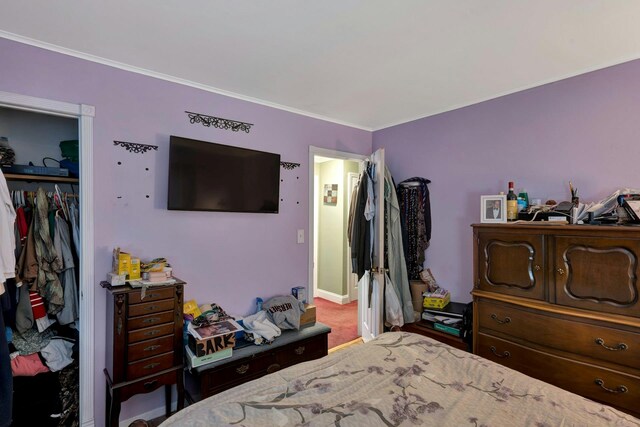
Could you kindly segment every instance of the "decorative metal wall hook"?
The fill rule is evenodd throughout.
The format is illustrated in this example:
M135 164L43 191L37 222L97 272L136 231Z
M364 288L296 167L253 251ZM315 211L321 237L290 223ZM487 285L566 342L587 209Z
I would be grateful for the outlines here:
M284 162L281 161L280 163L281 167L282 167L287 170L292 170L296 168L296 167L300 167L300 163Z
M126 149L127 151L135 153L141 153L143 154L148 151L153 150L158 150L158 146L145 144L135 143L122 141L118 141L114 140L114 145L119 145Z
M191 124L201 123L204 127L213 127L226 130L230 130L234 132L242 131L249 133L253 124L239 121L206 115L188 111L184 112L188 114Z

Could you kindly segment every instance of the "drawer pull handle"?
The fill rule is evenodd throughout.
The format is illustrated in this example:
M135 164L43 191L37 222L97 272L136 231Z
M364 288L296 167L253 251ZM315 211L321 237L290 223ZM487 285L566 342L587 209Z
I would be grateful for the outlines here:
M500 358L506 358L510 357L510 353L509 351L505 351L501 354L498 354L498 353L495 346L491 346L490 349L494 355Z
M628 346L624 343L619 343L616 347L612 347L605 345L604 340L601 338L596 338L595 343L603 347L608 350L613 351L624 350L628 349Z
M505 317L505 319L503 320L499 319L497 315L495 314L491 314L491 318L497 322L498 323L503 324L507 324L511 322L511 321L510 317Z
M150 323L154 323L160 320L159 318L148 318L150 319L145 319L141 322L144 324Z
M623 385L618 386L616 389L611 389L604 386L604 380L598 378L596 379L595 380L595 384L599 386L606 391L614 394L625 393L629 390L627 387Z
M267 373L272 373L277 371L280 370L280 364L276 363L272 364L267 368Z
M540 271L541 269L540 265L535 265L534 268L535 271Z
M565 271L562 268L558 268L557 271L559 274L560 275L564 275Z
M144 366L143 369L152 369L160 365L160 363L151 363L149 364Z
M159 296L159 294L155 293L149 293L151 294L147 294L146 297L149 298L153 298Z
M153 305L146 308L147 311L151 311L156 309L160 307L158 306Z
M161 332L158 330L151 330L153 331L149 331L143 334L146 336L152 336L157 334Z
M152 351L157 349L161 347L160 345L152 345L143 349L143 351Z
M305 346L301 346L297 348L293 351L297 354L295 355L301 355L303 354L305 350Z
M239 366L241 367L236 368L236 372L240 374L245 374L249 369L249 365L247 364L243 365Z
M155 386L158 382L157 378L156 380L148 381L150 382L145 382L143 385L145 389L149 389Z

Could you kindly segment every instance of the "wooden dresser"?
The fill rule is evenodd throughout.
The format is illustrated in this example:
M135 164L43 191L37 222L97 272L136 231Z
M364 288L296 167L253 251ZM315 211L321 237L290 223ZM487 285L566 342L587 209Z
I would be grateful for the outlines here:
M296 364L320 358L328 354L328 335L332 329L317 321L315 324L302 327L298 330L283 330L281 336L277 337L272 344L259 346L253 344L240 348L234 348L232 357L191 369L186 375L186 385L191 399L197 401L252 380Z
M183 363L183 290L184 282L177 280L176 284L145 289L144 295L142 289L134 289L129 286L112 287L106 282L100 283L107 291L107 346L105 375L107 384L106 403L106 426L118 426L121 403L136 394L147 393L165 385L165 398L167 417L171 412L171 385L177 384L177 400L178 410L183 408L184 400Z
M594 400L608 404L635 416L640 416L640 308L638 277L640 273L640 229L634 227L573 225L474 224L473 228L474 238L474 353L544 381Z

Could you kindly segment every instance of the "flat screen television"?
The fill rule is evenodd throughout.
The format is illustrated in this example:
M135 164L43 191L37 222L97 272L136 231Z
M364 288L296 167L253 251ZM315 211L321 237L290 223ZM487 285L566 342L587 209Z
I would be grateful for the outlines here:
M171 135L170 140L169 169L168 202L168 210L210 211L269 213L278 213L279 207L280 169L280 155L271 153L196 140Z

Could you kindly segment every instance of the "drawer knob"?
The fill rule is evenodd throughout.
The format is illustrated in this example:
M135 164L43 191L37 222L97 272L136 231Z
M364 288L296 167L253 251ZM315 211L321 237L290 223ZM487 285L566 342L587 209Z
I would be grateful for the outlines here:
M267 373L272 373L277 371L280 370L280 364L276 363L272 364L267 368Z
M145 382L143 385L145 389L150 389L154 387L158 382L157 378L156 380L148 381L150 382Z
M161 332L158 330L153 330L151 331L145 332L144 335L147 336L152 336L157 334Z
M541 269L540 265L535 264L537 265L534 266L534 270L536 271L540 271Z
M143 324L154 323L160 320L161 319L157 318L153 317L155 318L144 319L142 322Z
M161 347L160 345L152 345L143 349L143 351L153 351Z
M239 366L241 367L236 368L236 372L240 374L244 374L248 371L249 367L249 365L247 364L243 365Z
M496 356L500 358L506 358L510 357L510 353L509 351L505 351L501 354L498 353L496 348L495 346L491 346L490 349L492 353Z
M510 317L505 317L505 319L503 320L499 319L497 315L495 314L491 314L491 318L497 322L498 323L503 324L507 324L511 322L511 321Z
M565 271L562 268L558 268L557 271L559 274L560 275L564 275Z
M155 310L159 308L159 306L151 305L153 306L146 307L147 312L148 311L152 311Z
M149 364L144 366L143 369L152 369L160 365L160 363L151 363Z
M604 385L604 380L598 378L596 379L595 380L595 384L599 386L606 391L612 393L616 394L625 393L629 390L627 387L623 385L618 386L616 389L612 389L608 388Z
M301 355L303 354L305 350L305 346L299 346L301 347L297 347L294 351L296 354L297 355Z
M628 346L624 343L620 343L618 344L614 347L612 347L605 345L605 341L601 338L596 338L595 343L603 347L608 350L613 351L624 350L628 349Z

